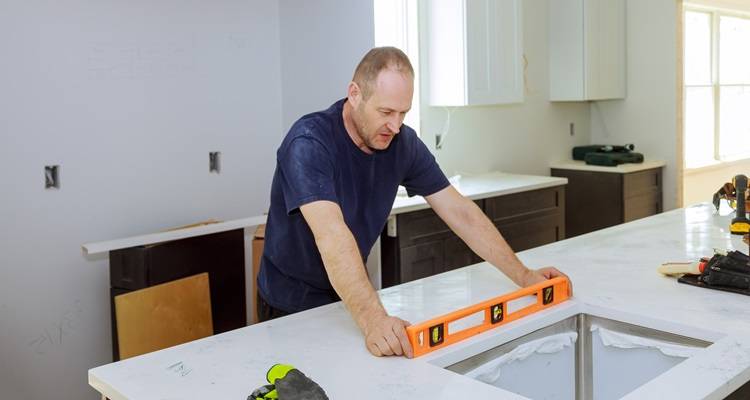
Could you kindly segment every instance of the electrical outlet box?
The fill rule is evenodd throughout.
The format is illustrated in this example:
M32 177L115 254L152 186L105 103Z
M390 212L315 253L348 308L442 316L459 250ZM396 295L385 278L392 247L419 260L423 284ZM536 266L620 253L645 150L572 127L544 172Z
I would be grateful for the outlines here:
M59 189L60 185L60 176L59 178L60 169L59 165L52 165L50 166L45 166L45 189Z
M220 173L220 155L221 153L217 151L218 152L209 152L209 172L214 173Z

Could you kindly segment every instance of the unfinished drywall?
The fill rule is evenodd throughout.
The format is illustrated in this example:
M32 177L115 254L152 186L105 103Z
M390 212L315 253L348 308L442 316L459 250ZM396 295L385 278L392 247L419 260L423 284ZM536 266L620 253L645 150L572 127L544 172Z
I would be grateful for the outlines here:
M372 0L343 1L337 0L317 0L313 1L283 0L279 2L280 15L281 43L282 96L283 112L282 128L285 133L297 119L306 114L328 108L331 104L340 99L346 97L348 84L359 61L374 44L374 11Z
M275 149L281 139L281 106L278 7L277 2L224 0L207 2L170 0L154 2L74 0L62 2L7 0L0 2L0 130L0 180L3 184L0 212L0 384L0 399L99 399L98 395L87 383L87 369L111 362L109 275L106 257L84 258L80 245L86 242L132 236L211 218L231 219L261 214L267 207ZM44 190L44 165L60 164L60 189ZM221 174L209 174L209 151L221 151Z

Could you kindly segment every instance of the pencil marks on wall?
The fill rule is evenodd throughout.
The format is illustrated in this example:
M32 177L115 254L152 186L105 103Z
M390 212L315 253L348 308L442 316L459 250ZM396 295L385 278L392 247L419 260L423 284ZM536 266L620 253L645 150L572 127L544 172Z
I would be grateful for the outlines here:
M56 347L60 346L72 335L76 333L83 313L83 307L80 299L77 299L74 304L67 308L58 319L47 325L27 342L27 345L35 355L44 355Z
M241 32L234 32L215 38L193 35L163 39L142 38L98 40L89 43L86 52L86 69L91 80L136 80L154 78L166 78L208 72L216 65L216 60L238 58L237 50L251 51L252 36ZM203 54L199 58L196 54Z

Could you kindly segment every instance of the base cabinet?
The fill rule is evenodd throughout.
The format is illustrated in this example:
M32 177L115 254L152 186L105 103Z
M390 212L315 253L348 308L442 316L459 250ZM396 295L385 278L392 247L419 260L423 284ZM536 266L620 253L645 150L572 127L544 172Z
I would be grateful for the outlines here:
M437 274L483 261L458 236L454 234L432 209L396 214L396 236L389 235L387 227L381 235L381 276L383 288ZM520 251L565 239L565 186L547 188L483 199L474 201L498 228L505 239L515 251Z

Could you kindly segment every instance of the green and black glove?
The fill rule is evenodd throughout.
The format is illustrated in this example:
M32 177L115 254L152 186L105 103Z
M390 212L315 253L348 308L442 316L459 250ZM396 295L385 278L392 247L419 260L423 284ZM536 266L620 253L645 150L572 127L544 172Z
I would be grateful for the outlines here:
M329 400L323 389L316 383L307 377L301 372L291 365L280 364L276 364L268 370L266 377L269 384L256 389L246 400L270 400L274 399L283 400Z

